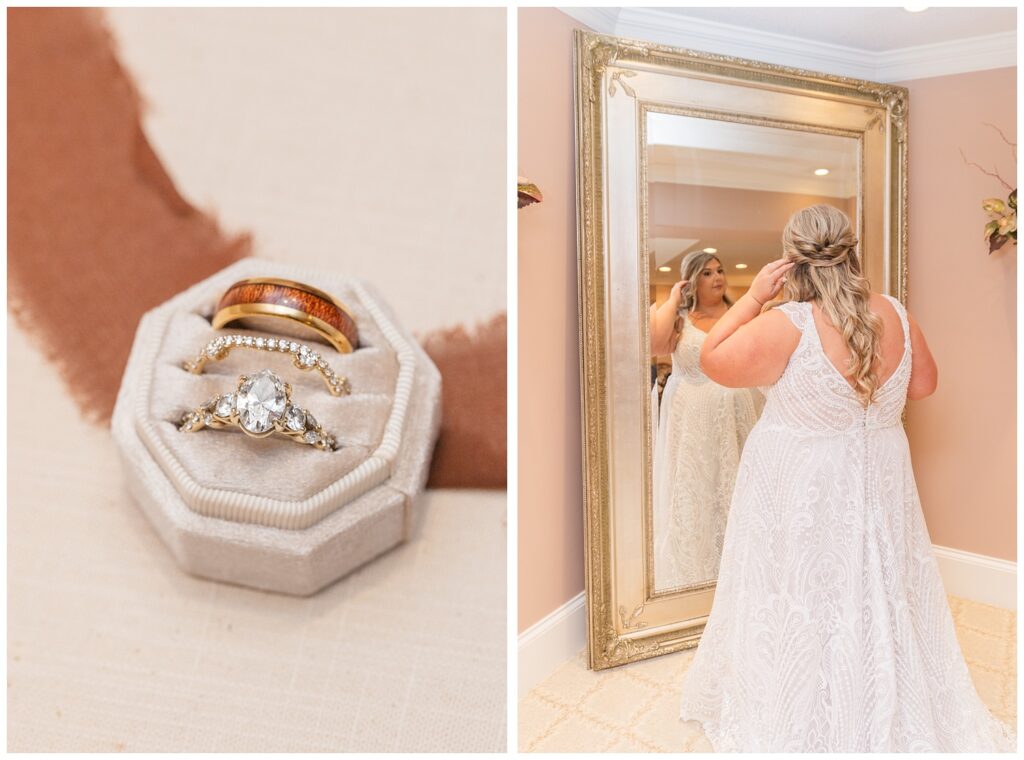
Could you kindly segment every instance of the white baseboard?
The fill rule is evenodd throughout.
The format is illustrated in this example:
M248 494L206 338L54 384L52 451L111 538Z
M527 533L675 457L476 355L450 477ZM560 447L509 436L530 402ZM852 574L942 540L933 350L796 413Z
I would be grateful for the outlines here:
M1016 611L1016 566L1015 562L932 544L947 594Z
M585 596L582 592L518 636L518 691L520 699L561 665L586 647L586 623ZM979 554L933 545L945 589L948 594L1016 611L1016 563Z
M555 670L560 665L574 656L586 647L586 629L585 594L581 592L570 600L519 635L518 640L518 693L520 699Z

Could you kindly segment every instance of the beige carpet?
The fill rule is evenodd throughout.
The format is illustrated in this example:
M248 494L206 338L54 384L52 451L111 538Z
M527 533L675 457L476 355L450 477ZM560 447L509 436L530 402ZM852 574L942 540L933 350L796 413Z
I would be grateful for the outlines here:
M678 721L679 689L696 650L690 650L600 672L587 671L584 652L564 664L519 702L519 751L540 752L711 752L711 746L700 730ZM1016 719L1016 613L952 596L949 599L961 647L980 696L996 717L1014 726Z

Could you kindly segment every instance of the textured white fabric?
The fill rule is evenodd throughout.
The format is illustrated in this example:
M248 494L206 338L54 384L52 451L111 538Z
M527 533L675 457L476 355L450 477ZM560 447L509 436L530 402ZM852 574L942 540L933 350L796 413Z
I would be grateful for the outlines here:
M12 752L503 752L506 746L506 492L432 489L424 493L411 539L311 597L294 597L204 580L182 572L149 521L129 496L111 433L82 419L53 368L21 330L9 325L10 391L9 421L13 444L8 448L7 571L7 751Z
M718 575L727 515L743 445L764 404L763 395L755 389L730 389L711 380L700 369L700 352L707 333L687 323L672 354L672 372L667 381L662 396L660 411L655 411L655 441L653 454L653 492L654 582L657 591L714 580ZM652 389L652 410L659 410L657 388Z
M1014 751L1015 733L988 713L974 687L962 655L923 516L901 419L911 371L909 328L902 304L890 298L902 321L905 355L866 410L859 404L852 388L825 355L807 302L779 306L803 333L782 377L766 390L766 405L741 457L712 610L682 690L681 719L699 721L716 751Z

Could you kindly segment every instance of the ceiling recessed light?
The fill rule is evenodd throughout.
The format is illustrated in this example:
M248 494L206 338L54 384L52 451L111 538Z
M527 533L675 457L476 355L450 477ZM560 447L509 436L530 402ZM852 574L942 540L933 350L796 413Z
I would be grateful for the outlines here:
M814 174L818 176L824 176L828 174L829 174L829 170L826 168L819 168L814 171Z
M748 265L740 263L735 265L735 268L740 269L746 269Z
M667 266L662 266L658 268L658 271L663 272L670 272L672 271L671 267Z
M712 254L717 253L717 249L712 247L708 247L703 249L703 252L706 253Z
M929 7L922 4L913 3L903 7L905 10L912 13L921 12L927 9Z

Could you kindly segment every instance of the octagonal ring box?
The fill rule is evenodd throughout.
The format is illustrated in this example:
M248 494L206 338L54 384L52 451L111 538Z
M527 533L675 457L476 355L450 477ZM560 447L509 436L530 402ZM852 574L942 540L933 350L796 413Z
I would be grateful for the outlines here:
M424 487L440 423L441 379L436 367L369 283L335 274L302 270L272 262L250 259L237 262L145 314L139 324L113 412L112 431L123 462L129 490L181 567L193 575L283 593L308 596L408 538L414 524L416 497ZM202 374L193 374L181 367L215 337L230 334L275 337L271 334L237 327L213 330L210 320L219 297L234 281L257 276L281 277L307 283L337 297L351 312L359 328L360 347L348 355L336 351L328 343L290 338L316 349L333 369L350 380L351 395L332 397L320 373L295 368L289 354L237 347L222 360L208 362ZM239 375L270 369L292 386L292 401L311 412L338 444L338 451L324 451L277 434L255 439L234 428L183 433L177 428L183 413L236 388Z

